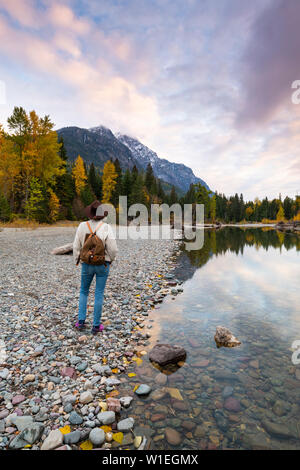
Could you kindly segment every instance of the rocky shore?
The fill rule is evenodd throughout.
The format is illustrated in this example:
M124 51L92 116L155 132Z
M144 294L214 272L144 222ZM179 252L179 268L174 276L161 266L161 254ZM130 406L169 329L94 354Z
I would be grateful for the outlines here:
M151 384L137 384L127 395L122 395L122 384L129 381L135 364L141 362L151 334L151 320L145 328L145 320L168 293L176 294L181 290L172 279L172 272L179 247L179 241L159 240L119 240L119 259L112 265L105 295L102 322L105 326L104 333L93 337L91 333L94 288L91 289L86 330L79 332L74 329L78 306L80 279L80 268L76 268L71 256L57 256L49 254L55 247L71 242L76 231L73 227L59 228L43 228L35 230L21 230L5 229L0 234L0 253L1 261L0 284L1 307L0 340L0 449L57 449L61 450L103 448L149 448L152 444L140 429L135 429L134 419L130 415L132 401L151 392Z

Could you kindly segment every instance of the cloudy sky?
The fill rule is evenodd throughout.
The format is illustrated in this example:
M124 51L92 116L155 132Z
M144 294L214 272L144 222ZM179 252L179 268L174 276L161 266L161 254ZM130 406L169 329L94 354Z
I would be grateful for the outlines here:
M226 194L243 193L247 199L266 196L275 198L279 194L293 196L300 191L300 105L292 104L292 83L300 78L300 0L148 0L0 0L0 122L4 124L15 105L35 110L40 114L50 114L57 128L74 125L86 128L101 124L136 137L164 158L188 165L215 190Z

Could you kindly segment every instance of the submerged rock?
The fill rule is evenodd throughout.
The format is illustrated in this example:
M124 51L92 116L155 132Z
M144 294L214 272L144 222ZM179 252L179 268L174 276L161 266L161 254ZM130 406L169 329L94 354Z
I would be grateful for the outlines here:
M186 353L185 349L177 345L163 344L157 344L149 353L149 359L154 362L162 366L173 363L175 364L186 359Z
M216 332L214 337L216 344L218 348L223 347L228 347L230 348L235 347L240 345L241 343L231 332L228 328L221 326L216 327Z

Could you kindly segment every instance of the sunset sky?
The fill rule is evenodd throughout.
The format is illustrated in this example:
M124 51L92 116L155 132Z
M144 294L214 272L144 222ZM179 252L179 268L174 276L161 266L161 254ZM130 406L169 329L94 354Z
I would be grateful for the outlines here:
M92 127L100 124L138 138L163 158L186 164L213 189L228 195L242 192L246 199L277 197L279 193L293 197L300 192L300 106L292 103L292 83L300 78L300 0L148 0L0 0L0 106L0 123L4 124L16 105L35 110L40 114L49 114L57 129L66 126Z

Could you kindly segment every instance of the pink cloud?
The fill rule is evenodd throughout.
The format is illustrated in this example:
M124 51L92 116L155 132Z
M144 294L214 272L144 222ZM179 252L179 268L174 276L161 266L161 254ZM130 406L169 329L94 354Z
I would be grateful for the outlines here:
M53 3L46 12L46 16L50 23L56 28L61 28L68 31L72 31L79 35L87 34L90 30L90 25L88 21L84 19L77 19L72 10L67 6L60 3Z

